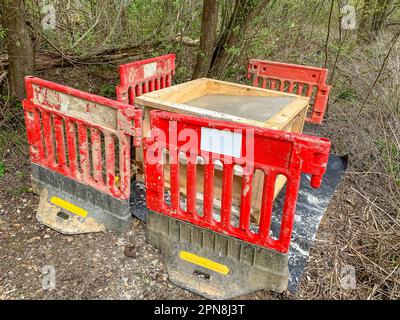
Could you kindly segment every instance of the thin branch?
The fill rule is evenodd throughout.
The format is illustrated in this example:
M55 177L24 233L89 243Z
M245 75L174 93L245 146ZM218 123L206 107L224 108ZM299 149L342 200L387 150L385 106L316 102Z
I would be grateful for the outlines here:
M334 0L332 0L331 3L330 11L329 16L328 25L327 36L325 46L325 61L324 65L325 69L327 67L328 55L328 48L330 33L331 24L332 16L333 12Z
M105 6L104 6L99 14L96 18L95 22L94 23L79 39L73 44L71 48L73 48L77 46L92 30L96 27L100 20L100 18L104 10Z
M332 85L335 73L341 52L346 39L348 33L345 31L344 30L344 35L343 39L340 39L340 43L339 46L335 59L331 74L330 81L328 82Z

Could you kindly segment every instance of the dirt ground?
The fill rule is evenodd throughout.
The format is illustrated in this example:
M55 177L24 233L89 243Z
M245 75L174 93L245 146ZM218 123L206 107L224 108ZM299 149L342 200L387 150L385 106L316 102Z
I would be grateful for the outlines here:
M128 234L120 235L112 232L70 236L60 234L36 221L35 214L39 199L30 188L30 170L27 146L19 150L8 150L4 163L6 169L4 176L0 178L0 299L198 299L198 296L172 285L169 281L161 255L145 241L145 224L136 220ZM351 243L353 226L360 223L360 209L363 205L362 201L352 189L352 180L347 176L339 187L329 206L320 226L314 248L310 251L310 260L302 277L297 295L292 295L287 292L280 294L262 291L242 297L244 299L353 299L379 297L399 292L385 288L385 283L375 283L371 294L371 279L367 273L368 269L356 269L357 281L356 289L344 290L340 283L340 268L344 265L368 259L367 254L354 245L364 246L362 243ZM43 76L47 79L104 95L115 86L117 73L112 69L88 69L83 76L80 70L66 68L62 70L57 69ZM49 265L54 266L56 273L56 287L51 290L42 290L43 275L42 268ZM133 246L134 257L123 254L125 248Z

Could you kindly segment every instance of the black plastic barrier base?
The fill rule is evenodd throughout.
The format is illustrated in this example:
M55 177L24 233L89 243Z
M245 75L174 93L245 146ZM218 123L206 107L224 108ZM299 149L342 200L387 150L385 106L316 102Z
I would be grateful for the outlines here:
M210 299L227 299L264 289L280 292L286 290L289 278L287 255L242 241L233 237L225 236L161 214L149 211L147 229L146 231L148 242L162 252L169 276L170 281L179 286Z
M95 189L89 186L82 184L50 170L32 163L32 183L33 191L41 196L37 212L37 219L42 223L64 234L76 234L109 230L120 232L128 231L131 227L132 219L128 200L124 201L114 198Z

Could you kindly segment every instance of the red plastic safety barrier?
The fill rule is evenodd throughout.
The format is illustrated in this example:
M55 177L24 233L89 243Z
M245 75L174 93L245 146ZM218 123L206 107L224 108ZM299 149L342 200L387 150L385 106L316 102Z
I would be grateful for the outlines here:
M249 59L248 72L247 76L249 80L253 80L253 86L291 93L304 96L311 97L310 102L311 112L310 116L306 118L306 121L317 124L322 124L324 114L328 101L330 86L326 84L328 69L276 62L253 59Z
M301 174L306 173L311 174L311 185L316 188L320 186L329 155L330 143L327 139L233 123L176 114L154 110L151 114L152 137L144 139L144 149L147 205L148 209L227 235L282 252L287 252L289 248ZM272 216L275 182L278 175L283 175L287 178L285 198L279 238L274 240L269 234ZM211 131L220 136L229 135L233 132L241 136L240 154L230 155L217 153L202 144L202 139L209 139L204 134ZM256 168L264 171L263 195L258 233L254 233L250 227L252 188L252 180ZM232 183L234 171L238 164L243 168L241 202L238 227L231 224ZM222 199L220 221L215 220L213 216L214 182L214 164L219 160L223 163L222 180ZM180 206L180 190L178 154L183 151L188 158L186 184L187 189L186 210ZM204 170L204 190L202 215L196 210L196 168L199 156L203 158ZM165 192L163 158L165 154L164 149L168 151L170 164L170 186L171 200L169 205L164 198Z
M134 104L134 98L140 95L160 89L171 86L173 77L175 73L175 55L172 54L162 56L148 59L120 65L119 69L120 75L120 82L116 89L117 100L124 103Z
M23 100L23 104L28 142L30 146L30 156L32 162L62 174L79 182L86 184L120 199L128 199L130 194L130 136L134 137L135 145L140 146L142 111L131 106L105 98L34 77L26 77L27 99Z

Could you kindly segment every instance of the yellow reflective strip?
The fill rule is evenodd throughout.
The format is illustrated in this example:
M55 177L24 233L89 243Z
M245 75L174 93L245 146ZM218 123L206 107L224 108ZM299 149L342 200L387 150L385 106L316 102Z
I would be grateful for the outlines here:
M50 201L54 204L75 214L81 217L84 217L84 219L87 215L87 211L67 201L57 197L53 196Z
M221 274L228 275L229 271L229 267L226 266L208 259L189 252L184 251L180 251L179 255L181 259L189 262L203 267L219 273Z

